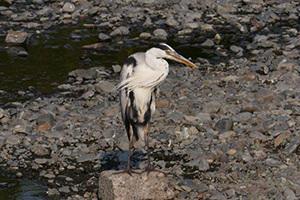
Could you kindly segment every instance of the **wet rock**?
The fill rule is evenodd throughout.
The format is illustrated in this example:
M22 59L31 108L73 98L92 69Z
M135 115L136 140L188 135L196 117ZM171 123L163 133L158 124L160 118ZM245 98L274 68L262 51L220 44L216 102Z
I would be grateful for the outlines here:
M21 141L20 137L14 136L16 135L10 135L12 136L8 136L6 139L6 144L13 145L18 145L22 142Z
M101 32L98 36L99 41L104 42L112 40L111 39L111 37L106 34L102 33Z
M16 175L16 177L21 178L23 177L23 174L21 172L17 172Z
M145 32L142 33L138 36L142 39L146 39L144 40L149 39L153 36L149 33Z
M46 130L50 130L50 129L54 124L54 118L52 114L48 113L47 113L45 114L44 114L38 117L37 119L37 123L39 127L39 130L42 131Z
M28 36L28 34L26 32L18 31L9 30L7 35L5 39L5 42L9 44L12 44L17 45L22 44L27 40Z
M128 28L124 26L122 26L117 28L109 34L110 36L110 37L125 36L130 34L130 32Z
M258 112L262 110L262 109L258 103L252 102L250 103L246 103L242 104L242 110L240 111L245 112L249 112L253 113L254 112Z
M80 153L77 160L80 164L81 163L91 161L95 159L95 155L94 154Z
M265 163L271 167L279 167L281 164L281 162L272 158L267 158L265 161Z
M233 122L231 118L227 119L223 119L218 121L215 126L215 130L220 131L218 132L223 132L231 130L233 125Z
M262 103L268 102L272 101L275 97L275 93L274 92L269 90L262 89L260 90L256 93L256 97L259 102Z
M74 12L76 8L74 4L72 3L66 2L63 7L64 8L62 8L64 12L66 12L70 13Z
M103 81L94 86L95 89L98 93L103 92L108 92L106 93L113 92L115 89L115 85L110 82L106 81Z
M25 134L29 134L29 130L30 131L28 127L24 125L19 125L15 126L15 128L13 129L13 133L16 134L21 133Z
M212 120L210 114L208 113L198 113L197 116L197 120L198 118L199 122L210 122Z
M215 45L213 41L209 39L207 39L204 43L200 44L204 47L213 47Z
M112 65L112 66L114 73L117 73L121 72L122 68L120 65Z
M2 147L5 143L5 138L4 137L0 137L0 148L2 148Z
M219 134L219 139L228 139L226 138L234 137L236 134L236 132L232 131L227 131L225 132L220 135Z
M277 66L277 70L293 70L298 69L300 65L299 64L297 61L287 60L289 59L283 59Z
M296 138L293 138L289 144L285 147L284 152L288 153L289 154L290 154L296 151L296 150L300 145L300 141L298 137L294 137Z
M210 167L208 163L205 159L200 159L199 166L199 170L201 171L205 171L209 169Z
M60 188L57 190L61 193L65 194L69 194L71 192L69 188L69 186L64 186Z
M105 171L101 173L99 181L99 198L102 198L103 200L110 199L120 199L118 198L131 199L135 198L142 199L170 199L174 198L174 193L168 184L168 180L162 173L158 172L152 172L147 175L147 173L142 173L141 175L135 174L129 175L125 173L123 174L115 174L115 171Z
M60 195L59 191L56 189L55 188L51 189L49 188L47 192L48 196L56 196Z
M41 145L36 144L32 146L31 149L31 150L35 155L40 156L44 156L49 155L49 150L43 146Z
M221 106L221 104L217 101L210 101L212 102L205 103L203 106L202 111L205 113L217 113L219 110Z
M20 57L23 57L24 58L29 56L29 53L26 51L19 51L17 55Z
M163 29L157 29L153 31L153 35L155 36L155 39L162 40L166 40L168 36L167 32Z
M94 50L100 49L103 45L100 43L93 43L95 44L85 45L81 48L86 49L96 49Z
M48 162L48 159L42 158L36 158L34 161L38 164L44 164Z
M176 28L179 26L179 22L177 21L172 17L168 17L166 21L166 24L171 27Z

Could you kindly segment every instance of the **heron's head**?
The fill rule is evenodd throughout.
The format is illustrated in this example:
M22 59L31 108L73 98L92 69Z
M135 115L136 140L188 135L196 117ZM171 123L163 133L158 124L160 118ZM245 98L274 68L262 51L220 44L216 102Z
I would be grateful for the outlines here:
M151 53L156 54L154 55L158 58L164 58L177 61L178 62L182 63L189 66L193 68L198 68L196 65L176 52L173 48L168 45L164 43L160 43L150 49L151 51Z

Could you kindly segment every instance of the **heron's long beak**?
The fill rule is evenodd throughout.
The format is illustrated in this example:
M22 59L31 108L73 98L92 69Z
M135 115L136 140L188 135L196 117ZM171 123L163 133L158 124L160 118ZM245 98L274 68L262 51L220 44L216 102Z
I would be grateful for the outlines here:
M177 53L171 52L167 52L168 55L171 56L172 59L179 62L184 64L193 68L197 68L199 67L187 59Z

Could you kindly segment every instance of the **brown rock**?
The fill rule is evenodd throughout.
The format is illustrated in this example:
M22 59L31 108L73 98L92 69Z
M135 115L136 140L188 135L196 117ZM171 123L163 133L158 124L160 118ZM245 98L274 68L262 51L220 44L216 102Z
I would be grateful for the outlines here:
M289 138L289 137L291 133L288 131L286 131L280 134L280 135L276 137L274 141L274 145L275 147L279 146L282 142L288 138Z
M163 173L158 172L154 172L138 174L132 174L132 176L126 173L122 174L116 174L116 171L105 171L101 173L99 181L99 192L98 194L100 199L107 200L115 200L138 199L174 199L174 193L170 187L168 181L167 177L165 177Z
M16 45L21 44L25 42L28 36L29 35L25 32L19 31L15 31L9 30L5 40L6 43L10 44L14 44Z
M39 126L38 127L38 131L42 132L43 131L47 131L51 129L51 125L47 122Z
M240 77L241 80L248 81L252 81L257 79L257 74L252 72L244 74Z
M156 103L156 107L159 108L165 108L169 107L170 103L169 101L165 99L166 100L161 100Z

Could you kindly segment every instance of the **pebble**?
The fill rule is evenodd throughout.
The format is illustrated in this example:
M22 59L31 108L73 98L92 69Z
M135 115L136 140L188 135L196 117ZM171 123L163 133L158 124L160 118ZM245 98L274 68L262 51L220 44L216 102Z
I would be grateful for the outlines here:
M5 42L9 44L19 45L24 43L27 39L28 38L28 34L25 32L21 31L17 31L9 30L7 35L5 39Z
M130 32L128 28L124 26L122 26L117 28L109 34L110 37L125 36L130 34Z
M75 11L76 7L73 3L66 2L63 7L64 8L62 8L64 12L66 12L71 13Z
M104 42L110 41L111 39L112 38L108 35L103 33L99 33L98 37L99 41Z
M204 46L202 47L213 47L215 45L213 41L209 39L208 39L200 45Z

